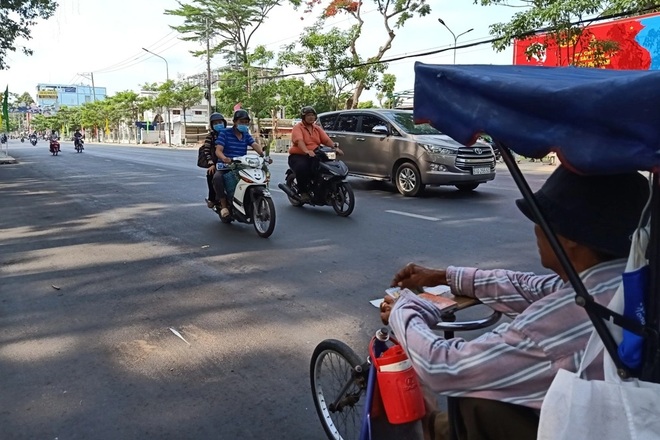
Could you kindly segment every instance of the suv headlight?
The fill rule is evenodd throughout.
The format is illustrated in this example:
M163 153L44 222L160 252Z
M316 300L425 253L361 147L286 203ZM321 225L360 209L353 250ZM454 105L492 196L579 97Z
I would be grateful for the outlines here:
M457 154L457 150L452 149L444 147L438 145L428 144L420 144L422 143L418 144L427 151L427 152L435 154L448 155L455 155Z

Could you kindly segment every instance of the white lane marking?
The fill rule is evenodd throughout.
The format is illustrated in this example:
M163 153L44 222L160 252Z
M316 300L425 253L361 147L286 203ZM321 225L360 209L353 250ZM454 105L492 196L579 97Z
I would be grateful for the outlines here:
M154 169L157 171L161 172L165 172L167 170L161 169Z
M110 162L112 161L108 159L104 159L105 161Z
M440 221L441 219L433 217L426 216L415 214L404 212L393 210L386 210L386 212L399 215L411 217L425 220L434 221Z

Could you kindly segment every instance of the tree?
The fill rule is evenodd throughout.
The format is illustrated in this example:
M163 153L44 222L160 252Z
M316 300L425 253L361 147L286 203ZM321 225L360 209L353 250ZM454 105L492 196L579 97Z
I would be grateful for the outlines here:
M136 123L139 119L141 108L141 103L144 99L135 92L127 90L118 93L110 98L115 104L121 121L125 123L130 127L129 131L133 133L136 144L137 142L137 134Z
M380 82L376 85L378 92L376 96L378 100L381 107L390 108L394 108L396 105L396 99L394 95L394 91L396 86L396 76L392 74L383 74ZM385 100L383 103L383 98Z
M298 66L310 74L318 91L322 92L326 101L331 101L331 111L346 107L350 108L346 103L346 94L352 95L360 80L364 87L366 80L369 87L377 78L372 73L369 77L364 76L365 69L351 67L356 63L355 58L345 49L352 43L352 31L344 31L334 28L325 33L321 32L322 23L318 22L314 26L306 28L298 43L293 43L285 47L279 55L278 63L283 67ZM381 71L384 66L373 66ZM363 61L358 58L357 63Z
M14 42L18 39L31 40L31 28L37 24L37 19L48 19L53 15L58 5L54 0L13 0L8 2L2 1L0 9L0 23L2 23L2 32L0 32L0 71L9 68L5 61L8 51L15 52L17 48ZM24 46L19 46L25 55L33 55L32 49Z
M165 15L179 16L185 20L182 25L170 27L183 35L181 39L185 41L205 42L208 37L214 40L210 48L213 55L222 52L234 54L237 65L246 65L248 58L251 39L271 11L277 6L282 4L284 0L192 0L191 4L185 4L177 0L180 8L172 10L165 10ZM300 5L301 0L287 0L295 6ZM206 55L206 51L197 51L192 54L198 56Z
M26 106L31 106L29 105L35 104L35 102L31 95L27 92L24 92L24 93L16 98L16 103L18 104L22 104Z
M346 104L346 108L356 108L363 91L371 86L375 80L376 75L383 72L384 68L380 63L386 52L391 49L392 43L396 35L393 29L402 28L406 22L416 15L421 16L428 15L432 10L425 0L372 0L381 17L379 19L382 23L385 31L384 42L375 53L366 59L369 64L356 68L353 73L356 80L352 95ZM351 27L348 49L354 66L363 62L357 51L357 43L361 36L364 23L362 12L364 1L342 0L331 0L326 4L321 15L321 21L339 14L347 14L357 23ZM315 4L324 4L323 0L309 0L307 11L311 11Z
M637 11L656 5L656 1L642 0L575 0L569 1L551 0L474 0L484 6L498 5L525 9L516 13L508 23L497 23L490 26L490 34L499 39L492 44L496 51L501 51L513 44L514 40L528 35L532 35L539 29L549 28L544 44L531 45L527 52L527 57L539 56L541 52L548 49L551 43L557 54L560 65L602 67L607 64L610 55L619 50L618 43L610 40L597 40L583 25L574 23L584 21L586 17L594 17L627 12L633 15Z
M180 106L183 117L183 133L182 138L185 139L187 131L186 111L191 108L191 107L200 103L204 95L204 93L200 87L195 85L192 85L184 81L178 81L174 86L172 99L175 106Z

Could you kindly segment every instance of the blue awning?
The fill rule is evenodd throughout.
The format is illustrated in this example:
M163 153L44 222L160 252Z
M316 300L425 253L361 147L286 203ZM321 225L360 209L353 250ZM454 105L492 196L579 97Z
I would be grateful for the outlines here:
M477 65L464 66L442 65L428 65L417 62L415 66L415 81L414 116L417 123L427 122L464 145L471 145L479 133L486 133L523 156L537 158L542 157L555 150L563 162L580 173L612 173L639 170L660 171L660 71L625 71L604 69Z

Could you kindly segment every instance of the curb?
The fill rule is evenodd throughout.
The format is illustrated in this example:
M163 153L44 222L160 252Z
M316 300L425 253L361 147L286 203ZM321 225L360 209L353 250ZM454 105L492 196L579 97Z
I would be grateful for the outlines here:
M17 160L14 158L10 156L6 155L2 155L1 157L0 155L0 164L13 164L17 163Z

